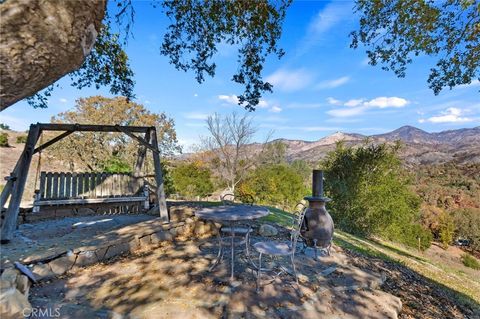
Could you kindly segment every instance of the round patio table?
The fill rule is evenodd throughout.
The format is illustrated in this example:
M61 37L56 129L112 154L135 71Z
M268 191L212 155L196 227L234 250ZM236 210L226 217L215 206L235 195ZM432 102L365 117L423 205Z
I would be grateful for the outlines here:
M234 281L234 251L235 243L234 245L235 233L234 224L239 221L252 220L266 216L269 214L269 210L265 207L253 205L225 205L221 206L202 208L196 211L195 215L201 219L222 223L229 223L231 234L231 273L230 280ZM222 253L222 240L219 236L219 242L220 246L218 255L213 267L220 261Z

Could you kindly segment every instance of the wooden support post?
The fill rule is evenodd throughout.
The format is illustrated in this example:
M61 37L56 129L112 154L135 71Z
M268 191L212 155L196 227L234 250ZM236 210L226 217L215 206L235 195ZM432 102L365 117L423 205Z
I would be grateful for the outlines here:
M0 210L4 210L4 206L8 199L11 194L12 187L13 183L13 181L9 179L6 184L4 188L1 193L0 198Z
M166 202L164 187L163 175L161 167L161 163L159 154L157 137L157 133L155 128L151 128L151 140L153 148L157 151L152 152L155 170L155 178L157 186L156 193L157 194L158 206L161 219L166 222L169 222L169 217Z
M144 164L147 150L146 146L142 144L139 144L137 159L134 172L134 176L137 177L141 175L141 170ZM144 140L148 143L150 143L150 136L151 134L149 132L145 134L145 136Z
M41 133L38 125L31 124L25 147L19 162L16 179L13 183L10 202L5 215L5 219L2 228L1 239L1 243L8 243L13 237L13 233L16 228L20 205L24 190L27 177L35 146Z

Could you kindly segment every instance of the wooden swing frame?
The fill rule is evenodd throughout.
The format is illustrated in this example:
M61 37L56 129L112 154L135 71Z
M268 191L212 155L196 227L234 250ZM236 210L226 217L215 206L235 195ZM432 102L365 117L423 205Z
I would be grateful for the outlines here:
M169 220L164 189L163 175L161 167L160 156L158 145L156 127L138 126L102 125L76 124L63 124L37 123L31 125L29 131L25 147L11 174L5 178L7 182L0 196L0 208L3 212L6 201L10 198L9 204L6 210L1 233L1 244L9 243L13 237L16 226L20 208L20 205L33 155L52 145L75 132L112 132L123 133L139 143L140 145L134 170L134 175L139 176L145 161L147 150L152 150L155 174L154 175L157 186L156 193L156 202L155 209L158 209L160 217L167 224ZM64 131L61 134L42 144L35 148L36 145L41 135L45 131ZM134 133L144 134L143 138Z

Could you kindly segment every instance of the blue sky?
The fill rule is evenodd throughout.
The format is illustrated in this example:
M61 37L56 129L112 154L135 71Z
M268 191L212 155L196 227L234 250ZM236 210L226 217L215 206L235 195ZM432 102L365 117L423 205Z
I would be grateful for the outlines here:
M316 140L337 131L361 133L370 135L390 131L404 125L412 125L430 132L480 125L480 84L477 79L470 85L447 90L436 96L428 89L426 81L434 60L426 56L420 57L408 69L406 78L400 79L393 74L367 64L364 49L350 49L348 33L356 28L359 19L353 13L351 2L343 1L296 1L288 10L280 45L287 53L280 61L274 56L269 58L265 67L265 78L274 84L274 93L265 95L256 111L251 114L259 129L256 139L261 142L269 131L273 130L273 138ZM129 40L127 51L135 74L137 102L142 103L149 109L156 112L164 112L175 120L179 139L188 151L189 145L197 143L200 135L205 135L205 117L215 112L225 114L236 111L243 114L243 109L236 104L236 94L242 94L242 88L230 81L232 75L237 68L235 48L222 45L216 58L217 66L216 76L199 85L192 74L175 70L159 52L160 45L167 21L160 9L155 9L147 2L135 2L136 18L133 32L135 37ZM107 90L84 89L79 91L70 87L68 78L59 81L61 88L56 90L50 99L48 109L33 109L23 100L0 113L0 122L8 124L15 130L26 130L31 122L48 122L52 116L73 107L77 98L99 94L110 96Z

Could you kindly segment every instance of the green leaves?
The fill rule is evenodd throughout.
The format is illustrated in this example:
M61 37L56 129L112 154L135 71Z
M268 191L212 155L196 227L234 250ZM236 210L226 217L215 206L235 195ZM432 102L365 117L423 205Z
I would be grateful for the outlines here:
M203 197L213 192L214 188L211 179L211 172L206 168L200 166L195 163L181 163L172 171L172 175L174 187L177 192L184 196L188 198L192 198L196 196Z
M351 33L351 47L358 48L360 44L364 45L371 65L382 64L382 69L392 71L399 77L405 77L407 65L411 63L415 56L428 55L438 58L435 66L431 68L428 80L429 87L437 94L446 87L453 88L454 86L471 83L476 78L480 79L480 4L474 0L450 0L441 2L429 0L424 1L410 0L356 0L356 11L360 13L360 25L358 30Z
M418 218L419 198L409 190L408 177L402 167L397 155L398 145L391 146L386 144L375 145L371 144L356 148L346 147L342 144L338 144L336 150L328 154L322 165L325 170L325 187L328 197L332 198L329 209L337 227L351 233L364 236L379 235L409 244L415 243L415 239L410 236L422 236L423 229L412 229Z
M289 209L293 209L298 202L301 201L308 192L303 184L303 180L292 167L284 164L273 164L260 166L250 173L246 179L237 186L236 192L240 194L249 194L255 197L257 203L270 205Z
M172 64L179 70L186 71L190 70L194 71L196 79L201 84L205 79L205 75L213 77L217 66L212 60L218 51L218 46L222 44L238 46L238 70L231 79L245 88L244 93L239 96L239 105L243 106L248 110L255 110L262 93L272 90L272 84L263 81L262 76L263 65L267 56L274 53L280 59L285 52L277 47L277 42L281 34L281 28L286 11L292 0L281 0L277 2L278 6L265 0L241 1L192 1L170 0L161 3L172 23L165 35L160 54L167 56Z

